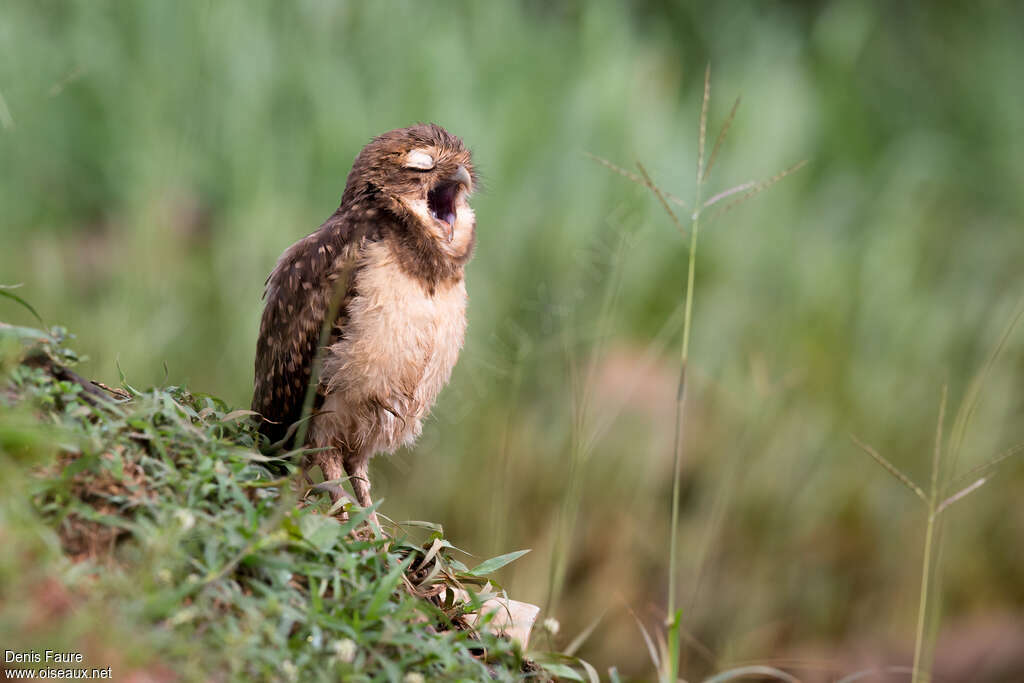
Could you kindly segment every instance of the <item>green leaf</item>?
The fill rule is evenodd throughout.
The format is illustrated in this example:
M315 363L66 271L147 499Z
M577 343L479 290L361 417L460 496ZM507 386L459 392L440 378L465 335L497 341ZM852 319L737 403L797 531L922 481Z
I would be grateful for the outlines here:
M501 555L485 561L473 569L467 572L469 575L478 576L482 576L494 572L521 557L532 550L530 549L525 549Z
M309 514L302 517L299 522L299 528L303 537L320 552L325 552L334 546L341 533L341 525L335 518L317 514Z
M124 463L120 454L111 452L112 458L102 458L100 462L101 466L108 471L109 471L114 478L119 481L123 481L124 477Z
M55 344L56 342L50 335L43 331L33 328L28 327L11 325L6 323L0 323L0 337L14 337L22 341L30 341L40 343L44 343Z
M371 507L361 509L350 515L349 520L341 525L342 532L346 535L350 533L363 523L376 508L380 505L381 501L377 500ZM332 507L331 514L335 512L335 507L341 507L338 505L343 504L344 498Z
M443 528L441 524L419 520L409 520L405 521L397 522L398 527L410 527L426 529L433 532L443 534Z
M21 287L21 283L16 285L0 285L0 296L2 296L14 300L28 310L36 319L41 324L45 324L36 310L26 300L8 290Z
M584 681L583 677L570 667L560 664L551 663L543 665L544 669L560 678L578 681Z
M533 662L545 670L561 679L579 681L583 682L585 680L581 674L570 666L567 662L571 662L575 663L574 658L564 656L557 653L540 652L529 655Z
M370 620L375 619L379 616L379 612L381 608L394 593L403 574L413 560L413 556L409 556L398 565L391 570L381 581L373 595L366 612L366 618Z

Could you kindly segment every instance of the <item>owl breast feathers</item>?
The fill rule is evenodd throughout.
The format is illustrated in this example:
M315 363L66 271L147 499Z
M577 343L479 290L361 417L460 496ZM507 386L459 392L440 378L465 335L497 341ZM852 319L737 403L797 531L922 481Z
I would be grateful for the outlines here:
M304 401L310 398L313 413L306 444L324 449L313 458L328 479L340 478L342 467L350 476L359 501L366 506L370 497L360 495L357 479L366 479L366 463L376 451L390 451L415 440L436 397L449 378L464 340L467 296L462 272L473 251L476 218L467 201L476 181L470 153L458 138L432 123L388 132L372 140L355 159L339 208L319 229L286 249L266 282L265 304L257 346L253 408L265 418L260 430L272 441L278 441L302 415Z

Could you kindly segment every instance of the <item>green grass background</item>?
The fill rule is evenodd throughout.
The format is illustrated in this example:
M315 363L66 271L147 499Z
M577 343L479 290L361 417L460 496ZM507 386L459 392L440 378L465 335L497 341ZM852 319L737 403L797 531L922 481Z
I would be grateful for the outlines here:
M470 333L460 363L416 449L374 462L375 491L390 517L439 521L454 544L486 556L530 546L535 551L503 572L513 597L545 605L562 624L556 647L605 615L579 654L598 665L641 674L651 668L629 606L647 624L657 624L666 582L672 417L686 258L685 245L649 193L586 158L589 152L631 168L640 159L664 188L686 197L692 187L703 67L713 65L712 121L722 121L737 94L744 101L717 165L711 190L765 177L806 157L808 167L705 231L698 266L680 547L684 625L715 659L690 649L688 671L811 652L839 658L859 642L904 662L912 643L925 515L913 498L849 443L853 431L922 482L927 475L941 386L947 381L955 405L1024 296L1024 89L1020 88L1022 10L1008 3L816 3L526 2L513 3L13 2L0 5L0 281L17 284L48 322L67 325L90 360L80 372L116 385L119 365L133 385L180 384L248 406L262 283L281 250L316 227L336 207L352 158L372 135L418 121L436 121L466 139L486 182L474 201L479 224L478 249L469 269ZM944 532L942 594L946 624L998 617L1024 621L1024 511L1018 502L1024 467L1012 461L987 488L954 510ZM995 367L961 457L965 467L1024 439L1024 332L1016 333ZM564 558L564 587L551 596L551 566ZM31 323L18 306L4 304L3 319ZM578 482L579 499L564 503L569 480Z

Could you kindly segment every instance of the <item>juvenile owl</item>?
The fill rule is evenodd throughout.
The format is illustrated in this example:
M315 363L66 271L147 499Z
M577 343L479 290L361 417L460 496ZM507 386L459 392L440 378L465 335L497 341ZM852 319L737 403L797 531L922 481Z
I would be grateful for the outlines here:
M314 232L284 251L267 281L255 363L255 387L252 408L268 419L260 429L271 441L278 441L301 415L311 378L315 378L313 413L304 445L322 449L311 456L308 466L319 465L327 481L348 477L360 506L371 506L368 462L375 453L414 443L440 390L448 381L464 341L467 297L463 271L475 244L475 216L467 201L477 181L470 154L458 137L431 123L386 132L372 140L355 159L338 209ZM334 502L344 495L338 486L330 490Z

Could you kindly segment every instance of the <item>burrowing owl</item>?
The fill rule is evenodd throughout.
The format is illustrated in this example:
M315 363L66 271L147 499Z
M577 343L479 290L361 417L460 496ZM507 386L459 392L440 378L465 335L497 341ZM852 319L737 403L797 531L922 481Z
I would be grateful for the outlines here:
M378 451L390 452L415 441L438 394L449 378L465 338L467 297L463 271L475 244L475 216L467 201L477 181L470 156L462 141L437 125L422 124L386 133L372 140L355 159L338 209L319 229L285 250L268 279L256 355L253 409L273 422L263 422L260 431L276 442L301 415L311 377L317 378L313 393L313 415L305 445L325 449L313 454L309 463L319 465L328 481L348 476L360 506L371 506L368 461ZM335 501L342 495L340 487L331 491Z

